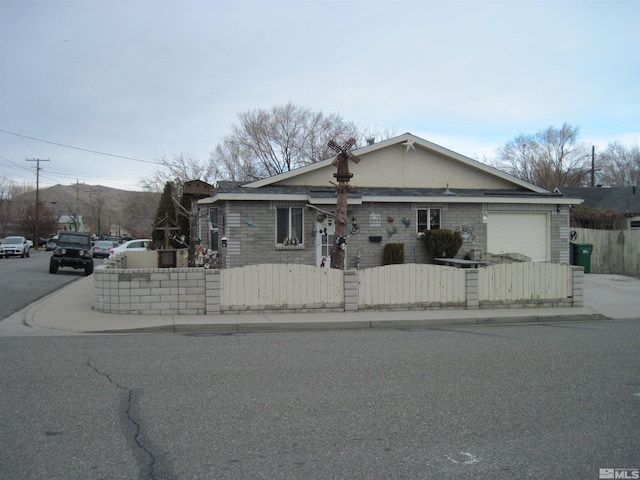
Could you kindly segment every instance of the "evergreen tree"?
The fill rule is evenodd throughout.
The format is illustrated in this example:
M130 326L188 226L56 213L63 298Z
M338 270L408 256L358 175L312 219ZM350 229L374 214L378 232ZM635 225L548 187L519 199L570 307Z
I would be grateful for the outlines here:
M172 197L173 191L173 187L172 182L166 182L155 218L154 224L154 228L152 232L152 238L158 247L163 248L165 244L165 232L173 238L173 234L177 233L177 229L167 231L161 229L169 226L169 228L177 226L175 206L174 206ZM173 247L173 240L168 244Z

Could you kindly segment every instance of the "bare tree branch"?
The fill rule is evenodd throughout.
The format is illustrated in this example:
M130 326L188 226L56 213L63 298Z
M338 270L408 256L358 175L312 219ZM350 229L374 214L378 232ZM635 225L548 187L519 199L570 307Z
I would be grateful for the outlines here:
M591 170L588 148L583 144L578 142L579 128L564 123L561 128L548 127L534 135L519 135L509 142L498 151L499 166L505 169L509 173L528 182L542 187L551 190L559 186L579 186L584 185Z

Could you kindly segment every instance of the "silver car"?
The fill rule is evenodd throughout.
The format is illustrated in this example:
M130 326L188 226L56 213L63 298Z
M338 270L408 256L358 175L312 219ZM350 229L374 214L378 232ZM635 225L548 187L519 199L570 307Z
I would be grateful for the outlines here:
M10 256L20 256L23 258L30 256L30 246L29 242L25 237L21 236L11 236L5 238L0 246L0 258L3 257L7 258Z

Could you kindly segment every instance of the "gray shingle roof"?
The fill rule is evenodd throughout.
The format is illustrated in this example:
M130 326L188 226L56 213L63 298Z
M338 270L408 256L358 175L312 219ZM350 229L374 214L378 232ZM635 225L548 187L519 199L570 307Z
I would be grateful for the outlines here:
M640 193L636 187L559 187L558 189L563 195L584 199L583 205L590 208L615 211L619 214L636 213L640 213Z
M354 187L348 195L352 198L359 198L376 196L401 197L429 197L447 195L454 197L503 197L507 196L537 198L543 197L560 198L566 196L559 193L538 193L523 189L515 190L503 189L505 190L428 188L365 187ZM243 187L244 183L240 182L221 181L213 191L214 195L218 193L241 193L246 195L255 194L270 194L274 195L283 194L307 194L315 198L336 198L335 188L331 186L324 187L320 186L280 185L281 184L266 185L259 188L251 188Z

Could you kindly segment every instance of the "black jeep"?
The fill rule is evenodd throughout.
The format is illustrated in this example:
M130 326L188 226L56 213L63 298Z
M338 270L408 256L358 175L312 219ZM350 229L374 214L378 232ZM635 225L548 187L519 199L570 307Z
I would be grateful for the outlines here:
M83 269L86 276L93 274L93 265L91 241L89 234L77 232L61 232L58 237L57 245L50 260L49 272L54 275L60 267L71 267L75 269Z

